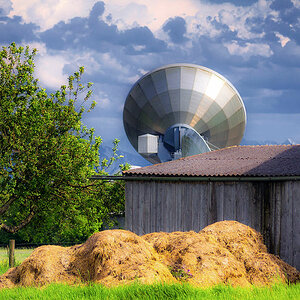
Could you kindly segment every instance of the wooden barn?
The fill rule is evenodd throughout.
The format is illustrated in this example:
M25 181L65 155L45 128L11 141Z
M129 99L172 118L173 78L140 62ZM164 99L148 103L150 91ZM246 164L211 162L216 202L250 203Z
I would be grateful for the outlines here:
M284 260L300 270L300 145L276 145L274 146L237 146L188 157L173 161L154 165L124 172L126 184L125 228L140 235L152 232L163 231L169 232L176 231L199 231L208 225L221 220L236 220L253 228L262 233L265 242L270 252L280 256Z

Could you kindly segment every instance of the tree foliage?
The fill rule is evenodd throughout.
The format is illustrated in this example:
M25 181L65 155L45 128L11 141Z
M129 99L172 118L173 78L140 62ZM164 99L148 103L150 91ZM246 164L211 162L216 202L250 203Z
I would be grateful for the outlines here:
M113 154L110 160L99 161L99 147L102 141L100 137L94 137L94 129L88 129L83 125L82 120L83 114L95 107L94 101L86 111L85 107L92 93L91 88L92 84L82 85L81 78L84 72L83 66L69 78L67 86L62 86L60 90L49 95L38 85L38 80L34 78L34 58L36 50L31 51L27 48L17 47L14 43L7 47L3 47L0 56L1 71L0 76L0 223L1 229L14 234L30 222L52 222L56 220L57 226L69 225L75 222L84 222L83 227L90 223L98 227L102 224L109 211L115 209L111 206L103 206L106 200L99 198L99 192L106 186L106 193L110 191L109 183L101 182L90 182L89 177L96 174L105 174L105 168L118 157L116 153L118 141L114 142Z
M116 225L115 221L117 221L124 211L124 181L96 181L96 185L93 189L93 193L89 193L89 197L82 198L71 205L66 204L61 208L41 211L33 218L29 224L13 235L4 231L0 231L0 243L8 243L9 239L15 239L17 244L63 244L67 245L71 244L84 242L91 234L100 230L107 229L109 226Z

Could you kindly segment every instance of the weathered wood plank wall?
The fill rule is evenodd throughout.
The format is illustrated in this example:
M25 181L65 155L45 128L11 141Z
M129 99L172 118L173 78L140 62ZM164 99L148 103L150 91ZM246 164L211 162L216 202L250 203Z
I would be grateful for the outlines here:
M170 232L175 231L199 231L208 225L218 221L227 220L236 220L257 230L262 233L265 242L270 252L280 256L284 260L300 270L300 181L244 182L179 182L157 181L127 181L126 186L125 227L129 230L141 235L151 232L162 231Z

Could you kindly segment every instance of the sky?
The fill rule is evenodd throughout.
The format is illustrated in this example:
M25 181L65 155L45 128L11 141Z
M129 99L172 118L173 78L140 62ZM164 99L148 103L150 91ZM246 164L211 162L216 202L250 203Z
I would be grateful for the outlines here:
M35 62L36 67L35 76L40 79L41 85L51 91L59 89L60 85L65 84L67 78L81 66L85 66L84 80L94 82L92 99L98 103L95 109L85 117L84 122L89 127L94 127L97 135L102 137L108 146L115 137L121 140L120 147L128 151L134 151L127 139L123 126L122 115L124 102L131 87L143 74L160 66L172 63L193 63L213 69L228 79L236 87L244 102L247 113L247 125L243 141L272 141L280 143L289 138L300 145L300 0L130 0L0 0L0 46L6 46L13 42L39 49Z

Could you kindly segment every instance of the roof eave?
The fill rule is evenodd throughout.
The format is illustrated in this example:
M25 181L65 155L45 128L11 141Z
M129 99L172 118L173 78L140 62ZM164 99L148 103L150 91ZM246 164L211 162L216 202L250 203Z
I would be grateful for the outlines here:
M300 181L300 175L290 176L161 176L155 175L157 176L149 175L130 175L126 174L125 176L93 176L89 179L108 180L114 180L137 181Z

